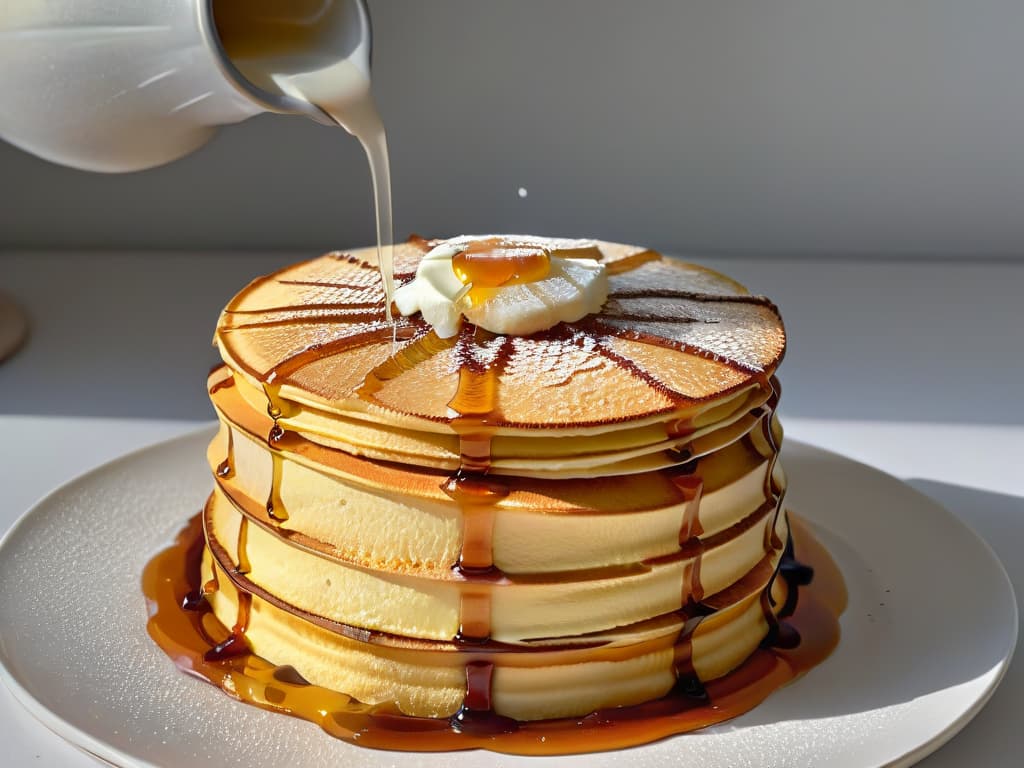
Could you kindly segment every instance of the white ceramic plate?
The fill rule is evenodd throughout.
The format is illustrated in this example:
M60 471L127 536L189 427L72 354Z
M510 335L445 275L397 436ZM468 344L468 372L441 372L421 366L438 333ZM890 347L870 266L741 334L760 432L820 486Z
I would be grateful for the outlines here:
M211 485L204 457L211 430L205 430L123 457L58 489L25 515L0 544L0 657L2 676L17 698L48 727L84 750L118 766L214 764L219 768L281 766L411 767L451 765L451 756L370 751L329 738L314 725L236 703L210 686L179 673L145 633L146 608L138 587L143 564L198 510ZM1017 633L1016 604L1008 578L988 546L953 515L898 480L834 454L789 441L784 458L790 479L789 506L811 521L846 576L850 597L839 648L826 662L743 717L707 730L629 750L629 765L644 767L765 765L855 767L912 764L958 732L982 707L1007 669ZM622 765L621 752L558 758L518 758L471 751L459 757L462 768Z

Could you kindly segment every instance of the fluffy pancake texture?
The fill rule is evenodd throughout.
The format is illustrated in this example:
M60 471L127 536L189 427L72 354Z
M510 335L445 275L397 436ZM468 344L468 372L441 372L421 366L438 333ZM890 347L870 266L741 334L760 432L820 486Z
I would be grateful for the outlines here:
M727 674L754 651L773 627L786 597L786 583L775 577L790 532L781 505L786 481L777 457L782 434L774 412L779 393L773 376L785 350L785 332L776 307L723 275L633 246L587 241L580 247L607 271L608 298L600 312L526 336L501 335L465 323L453 337L442 338L417 314L388 325L372 249L331 254L255 280L227 305L214 337L225 364L210 373L209 390L222 426L208 453L216 485L204 513L204 579L218 586L208 597L215 614L227 628L241 624L252 650L277 665L293 665L308 681L372 704L391 703L410 716L449 717L466 705L468 665L490 664L488 699L496 715L522 720L573 716L662 697L683 678L705 682ZM415 240L396 248L396 282L407 285L431 243Z

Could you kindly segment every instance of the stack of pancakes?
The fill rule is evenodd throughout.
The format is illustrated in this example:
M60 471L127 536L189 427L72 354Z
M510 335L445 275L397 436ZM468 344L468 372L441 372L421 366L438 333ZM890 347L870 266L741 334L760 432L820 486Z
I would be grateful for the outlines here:
M208 453L217 485L204 512L206 546L202 568L209 605L232 634L219 651L244 643L273 664L293 666L307 681L371 704L393 705L404 714L440 718L477 708L518 720L579 716L603 707L635 704L721 677L745 660L776 626L775 615L786 602L786 582L775 577L789 534L780 506L786 480L776 459L781 433L774 415L777 393L773 375L786 347L783 326L775 306L726 277L637 247L597 243L609 275L610 296L601 313L527 337L498 336L467 323L453 339L440 339L418 315L388 323L372 251L328 255L256 280L231 301L219 320L215 341L225 363L210 374L209 390L222 426ZM396 248L396 281L410 281L429 243L417 240Z

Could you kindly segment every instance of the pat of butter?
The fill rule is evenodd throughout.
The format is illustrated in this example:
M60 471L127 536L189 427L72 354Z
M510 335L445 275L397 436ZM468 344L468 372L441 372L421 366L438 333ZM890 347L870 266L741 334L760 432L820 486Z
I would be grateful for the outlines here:
M414 280L396 290L394 297L396 307L402 316L408 316L420 311L424 320L432 326L439 337L448 338L456 334L461 324L462 311L460 307L471 288L460 281L452 266L452 258L463 249L459 245L445 242L431 250L421 261Z
M440 338L450 338L458 333L463 317L480 327L497 334L526 335L548 329L562 322L574 322L600 310L607 298L608 282L605 267L597 260L602 255L596 246L571 241L504 235L504 239L542 246L550 251L550 269L544 278L531 282L495 287L476 287L462 283L454 270L452 260L472 241L486 239L482 236L463 236L442 242L425 255L418 268L415 279L397 290L394 299L396 307L404 317L419 312ZM572 254L571 258L559 257L560 253Z

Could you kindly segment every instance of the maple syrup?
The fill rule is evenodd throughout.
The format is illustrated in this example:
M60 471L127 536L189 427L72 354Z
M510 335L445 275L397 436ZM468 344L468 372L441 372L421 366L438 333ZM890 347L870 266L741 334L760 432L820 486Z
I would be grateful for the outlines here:
M234 476L234 430L227 428L227 450L225 459L217 466L215 473L218 478L228 479Z
M551 259L549 251L541 246L515 242L501 238L489 238L471 242L452 258L452 267L456 275L462 283L476 287L495 287L534 282L545 278L550 271Z

